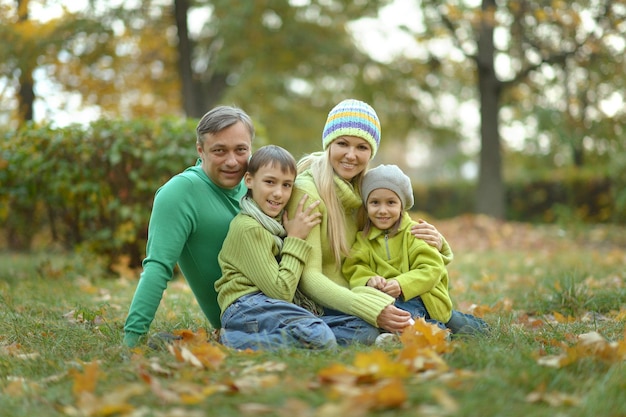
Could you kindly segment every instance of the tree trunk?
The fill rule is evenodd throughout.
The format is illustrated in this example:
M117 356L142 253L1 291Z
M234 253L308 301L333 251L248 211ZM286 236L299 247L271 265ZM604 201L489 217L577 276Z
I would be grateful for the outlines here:
M494 53L495 49L493 40L494 24L494 15L496 7L495 0L482 0L482 19L478 42L478 51L477 62L480 102L481 131L481 147L478 186L476 197L476 212L501 219L505 217L505 192L502 177L502 161L499 131L499 118L501 83L496 77L494 61Z
M187 18L189 7L189 0L174 0L174 12L177 30L178 40L177 52L178 54L178 68L181 85L181 89L183 110L187 117L201 117L203 113L200 108L198 97L201 93L197 91L194 85L192 66L192 54L193 48L192 43L189 37Z
M20 122L32 121L34 117L33 111L35 98L34 87L34 83L32 75L32 68L25 67L20 70L18 96L17 95L19 115L18 115ZM19 22L25 22L29 20L28 7L28 1L22 0L17 0L18 12L18 18Z
M20 121L26 122L27 121L32 121L34 117L34 112L33 112L35 96L34 89L34 83L31 71L25 67L19 78L19 90L18 94L19 112Z

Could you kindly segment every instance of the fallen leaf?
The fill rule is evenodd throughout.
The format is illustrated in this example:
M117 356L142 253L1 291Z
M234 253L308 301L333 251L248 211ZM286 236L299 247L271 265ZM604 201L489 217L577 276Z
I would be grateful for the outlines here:
M526 396L526 401L532 403L543 402L553 407L568 406L578 406L582 400L577 396L560 392L545 392L545 384L542 384Z
M100 375L98 362L94 361L95 362L84 363L82 372L75 369L71 369L70 373L73 378L73 392L75 396L80 396L83 392L92 393L94 392Z

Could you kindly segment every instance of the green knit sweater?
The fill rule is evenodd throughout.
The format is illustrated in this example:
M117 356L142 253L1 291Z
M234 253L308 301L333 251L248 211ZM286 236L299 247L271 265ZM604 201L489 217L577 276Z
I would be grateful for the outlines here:
M140 336L148 332L168 283L172 279L174 267L178 264L196 298L197 302L213 327L220 328L220 313L214 283L222 275L218 263L218 255L227 233L229 224L239 211L239 200L248 191L243 182L233 189L223 189L214 184L204 172L198 164L173 177L156 192L148 230L148 239L142 273L132 301L125 325L124 343L129 346L135 346Z
M300 288L302 292L320 305L351 315L359 317L377 327L377 318L384 308L394 302L393 298L371 287L361 287L350 289L347 281L341 273L341 265L336 265L327 237L328 216L326 206L323 201L317 208L322 214L322 223L311 230L307 239L312 248L311 253L306 263L300 282ZM336 187L345 210L344 215L347 227L346 236L348 242L353 242L357 231L355 214L361 203L361 198L357 191L348 183L344 183L342 187ZM311 173L308 170L298 175L288 207L289 218L293 217L299 201L304 194L308 194L310 201L321 200Z
M405 301L420 296L431 318L446 324L450 319L452 311L452 303L448 291L448 275L442 254L422 240L414 237L411 233L411 226L416 223L410 218L409 213L403 212L401 223L397 234L390 236L384 231L372 226L366 237L362 233L358 233L350 256L345 261L342 269L344 276L349 277L350 287L355 288L366 285L369 278L377 275L389 279L397 280L402 290L402 296ZM448 261L453 256L446 242L444 252Z
M255 219L247 215L239 213L233 220L219 256L219 262L222 272L222 277L214 284L218 294L218 301L222 312L237 299L244 295L260 291L269 297L285 301L292 302L304 265L311 250L311 245L304 240L293 237L285 237L281 253L280 264L276 259L279 249L272 234Z

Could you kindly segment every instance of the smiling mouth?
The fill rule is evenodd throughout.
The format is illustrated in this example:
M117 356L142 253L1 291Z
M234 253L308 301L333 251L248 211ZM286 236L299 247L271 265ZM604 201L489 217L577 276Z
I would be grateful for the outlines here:
M238 170L236 171L222 171L223 174L229 176L235 176L240 174L240 171Z

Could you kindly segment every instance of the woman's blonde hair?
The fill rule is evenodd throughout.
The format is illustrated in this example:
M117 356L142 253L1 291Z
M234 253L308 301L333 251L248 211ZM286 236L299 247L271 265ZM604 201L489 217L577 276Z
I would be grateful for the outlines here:
M330 162L330 148L323 152L317 152L312 154L306 155L299 161L297 166L299 174L308 169L310 170L321 199L325 204L327 212L327 228L326 232L330 246L335 262L337 268L341 268L341 260L342 256L348 256L352 242L346 242L346 227L344 214L345 210L337 194L334 180L336 175ZM356 189L360 189L361 179L367 168L365 170L353 178L351 182Z

